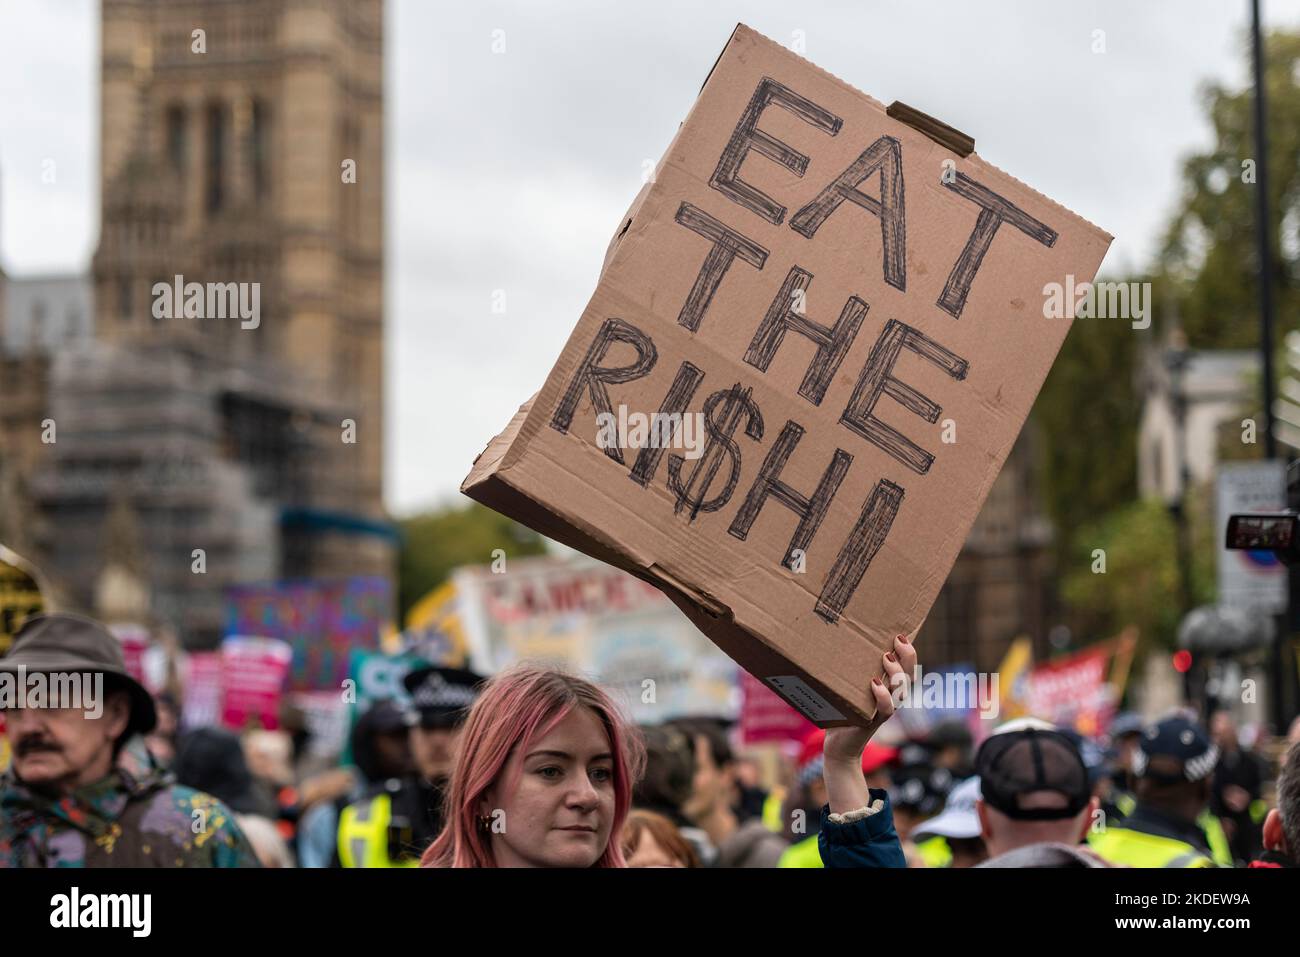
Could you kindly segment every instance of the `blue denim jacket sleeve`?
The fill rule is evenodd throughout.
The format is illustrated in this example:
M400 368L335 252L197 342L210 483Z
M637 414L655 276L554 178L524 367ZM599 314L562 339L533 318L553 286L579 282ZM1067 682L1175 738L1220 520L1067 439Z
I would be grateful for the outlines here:
M892 818L892 810L887 792L882 789L869 789L870 804L882 799L883 805L880 810L847 823L832 821L828 804L822 807L821 826L818 837L818 847L825 868L906 868L906 861Z

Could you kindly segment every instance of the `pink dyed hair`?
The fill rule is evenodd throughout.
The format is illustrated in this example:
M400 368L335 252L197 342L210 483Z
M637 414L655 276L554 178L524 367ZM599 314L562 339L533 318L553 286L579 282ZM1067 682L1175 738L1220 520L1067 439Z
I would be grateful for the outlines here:
M645 750L639 734L605 693L590 681L547 667L523 663L503 671L490 680L468 713L446 797L446 821L443 831L422 856L421 867L496 867L488 835L478 827L476 809L483 795L496 783L515 747L528 748L533 740L546 734L576 706L591 708L605 727L613 757L614 815L609 842L594 867L626 867L620 836L630 808L633 787L645 767Z

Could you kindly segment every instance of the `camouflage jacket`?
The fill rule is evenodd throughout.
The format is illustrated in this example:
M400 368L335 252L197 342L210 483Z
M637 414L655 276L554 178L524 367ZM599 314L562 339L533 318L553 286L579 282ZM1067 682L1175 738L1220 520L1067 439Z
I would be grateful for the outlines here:
M210 795L174 784L167 774L138 762L122 761L109 776L60 799L49 798L31 791L15 778L12 769L0 776L0 868L37 867L259 867L251 845L239 829L229 808Z

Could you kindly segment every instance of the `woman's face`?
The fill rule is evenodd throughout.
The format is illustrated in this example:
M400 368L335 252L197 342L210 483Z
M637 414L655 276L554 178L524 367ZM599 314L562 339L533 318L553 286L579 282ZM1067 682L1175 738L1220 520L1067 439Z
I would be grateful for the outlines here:
M477 813L489 819L489 832L495 861L501 867L590 867L602 856L610 838L615 806L613 759L610 743L600 719L591 709L577 705L548 733L532 742L526 754L517 747L510 755L497 782L484 796Z

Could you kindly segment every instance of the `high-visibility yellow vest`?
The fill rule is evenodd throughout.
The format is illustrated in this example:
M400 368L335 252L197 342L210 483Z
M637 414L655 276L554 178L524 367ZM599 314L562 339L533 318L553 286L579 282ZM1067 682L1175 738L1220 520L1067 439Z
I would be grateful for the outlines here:
M1171 838L1153 835L1120 826L1116 826L1088 836L1088 843L1096 853L1111 863L1143 868L1206 868L1215 866L1214 861L1188 843Z
M1206 835L1214 863L1220 867L1233 867L1235 863L1228 840L1219 819L1207 809L1197 818L1197 823Z
M817 835L814 835L792 845L783 852L778 862L778 868L820 868L824 867L819 848Z
M942 835L937 835L915 844L916 850L924 862L927 868L942 868L950 866L952 862L952 853L946 839Z
M1249 814L1252 821L1256 824L1262 824L1266 817L1269 809L1268 803L1262 799L1258 799L1249 804Z
M761 817L763 825L769 830L778 834L783 834L785 830L782 813L785 794L785 788L775 787L766 797L763 804Z
M391 796L387 793L378 795L369 801L361 801L348 806L340 813L338 833L338 854L344 868L374 868L419 867L419 861L415 859L394 861L390 859L388 830L391 819Z

